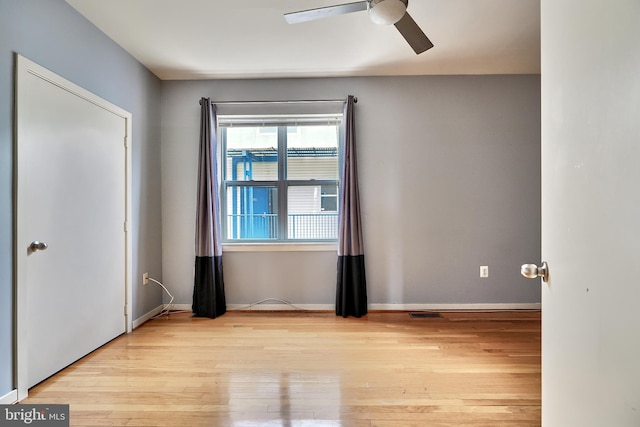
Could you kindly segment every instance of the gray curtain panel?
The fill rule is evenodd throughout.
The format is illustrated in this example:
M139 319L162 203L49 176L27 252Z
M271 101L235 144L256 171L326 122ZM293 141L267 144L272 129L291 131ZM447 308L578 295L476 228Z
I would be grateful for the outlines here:
M342 165L340 187L340 207L339 218L337 284L336 305L336 315L361 317L367 313L367 300L364 253L358 183L354 110L355 98L350 95L347 99L344 110L344 129L345 137L343 146Z
M214 318L226 313L226 304L224 288L221 239L219 191L217 169L217 130L216 109L209 98L202 98L200 102L201 106L201 117L197 196L196 228L195 245L195 272L192 310L195 316Z

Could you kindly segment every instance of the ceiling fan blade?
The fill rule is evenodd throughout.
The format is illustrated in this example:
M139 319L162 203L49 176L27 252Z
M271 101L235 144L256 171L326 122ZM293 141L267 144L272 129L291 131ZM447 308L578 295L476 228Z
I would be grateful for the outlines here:
M396 24L394 25L417 54L419 54L433 47L433 44L407 12Z
M288 13L283 16L289 24L299 23L323 18L360 11L367 10L368 5L368 1L361 1L357 2L325 7L296 12Z

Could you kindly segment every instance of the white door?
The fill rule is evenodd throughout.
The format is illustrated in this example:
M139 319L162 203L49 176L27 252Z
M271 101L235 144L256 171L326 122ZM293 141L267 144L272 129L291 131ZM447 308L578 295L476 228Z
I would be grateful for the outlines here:
M550 281L542 284L542 417L544 427L594 426L636 427L640 425L640 0L577 0L571 1L541 0L542 58L542 258L549 263Z
M126 328L125 306L126 302L126 158L125 141L128 119L118 112L110 111L74 85L24 59L19 57L17 96L17 225L18 298L25 298L22 329L27 342L17 344L26 346L26 361L19 358L18 363L26 363L27 387L31 387L124 332Z

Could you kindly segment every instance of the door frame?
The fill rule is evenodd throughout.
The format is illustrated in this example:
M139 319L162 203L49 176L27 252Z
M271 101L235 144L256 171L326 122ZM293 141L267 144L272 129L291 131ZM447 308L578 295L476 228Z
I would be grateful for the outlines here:
M24 173L19 166L18 155L23 124L20 120L22 109L20 100L24 95L25 85L21 84L29 75L37 77L68 92L108 111L125 120L125 134L123 143L125 148L125 220L123 225L125 234L125 298L124 317L126 333L131 333L133 324L132 313L132 235L131 231L132 205L131 161L132 143L132 114L22 56L15 53L14 140L14 255L15 322L14 333L14 381L17 391L17 402L24 399L28 396L27 335L27 319L26 282L25 277L26 267L24 257L19 256L18 236L22 235L24 226L20 220L20 210L24 205L24 196L21 191L21 184L24 180Z

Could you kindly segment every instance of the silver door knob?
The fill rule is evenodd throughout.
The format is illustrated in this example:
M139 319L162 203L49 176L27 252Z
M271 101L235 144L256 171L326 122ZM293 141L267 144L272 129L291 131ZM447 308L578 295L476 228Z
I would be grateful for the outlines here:
M48 246L46 243L37 241L33 241L30 245L29 247L29 251L32 252L47 250Z
M540 267L534 264L523 264L521 267L521 273L524 277L532 279L539 277L543 277L542 278L544 282L548 282L549 272L548 265L544 261Z

